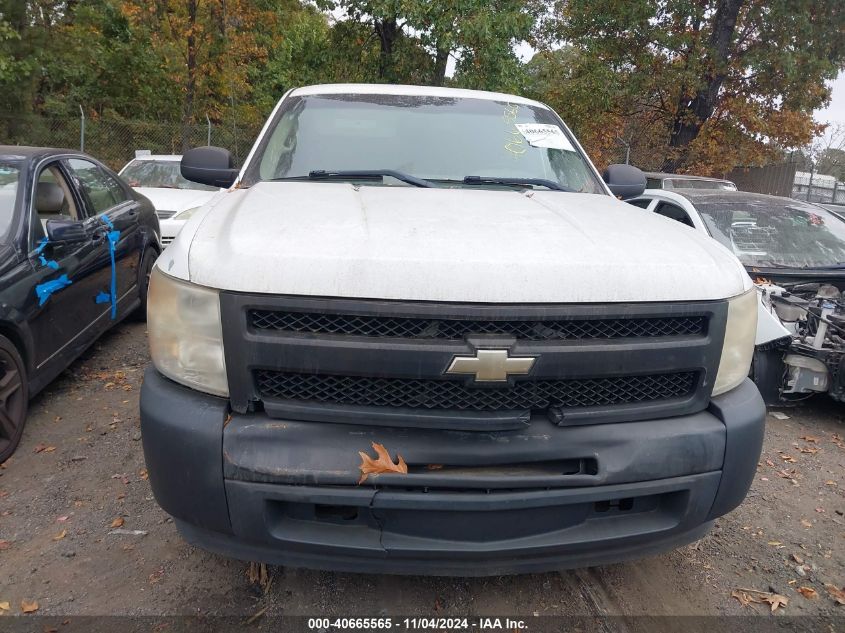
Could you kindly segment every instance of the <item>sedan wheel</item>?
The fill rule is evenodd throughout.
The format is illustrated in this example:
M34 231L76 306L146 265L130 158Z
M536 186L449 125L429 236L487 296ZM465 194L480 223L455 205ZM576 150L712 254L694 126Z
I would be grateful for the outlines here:
M14 346L7 338L0 336L0 463L4 462L14 451L20 441L26 419L28 404L28 398L25 368L19 354Z

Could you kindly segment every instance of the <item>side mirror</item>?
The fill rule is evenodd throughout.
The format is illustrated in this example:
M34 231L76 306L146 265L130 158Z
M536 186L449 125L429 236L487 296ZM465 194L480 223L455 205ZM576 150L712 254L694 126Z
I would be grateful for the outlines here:
M88 239L88 235L82 222L71 219L52 219L47 221L46 226L47 237L50 242L81 242Z
M603 176L605 182L613 194L624 200L641 195L644 191L646 187L646 175L639 169L630 165L622 164L611 164L605 170Z
M191 149L185 152L181 160L180 169L183 177L191 181L216 187L227 188L231 186L237 178L239 171L233 167L233 161L230 152L223 148L209 146Z

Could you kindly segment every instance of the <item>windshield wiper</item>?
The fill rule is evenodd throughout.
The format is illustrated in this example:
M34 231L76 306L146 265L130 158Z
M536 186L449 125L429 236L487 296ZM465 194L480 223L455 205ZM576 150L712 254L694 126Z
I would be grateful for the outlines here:
M308 175L308 179L313 180L333 180L356 179L377 179L385 177L391 177L411 185L424 188L431 188L435 186L428 181L399 171L388 169L377 169L373 170L348 170L334 171L318 170L310 171Z
M575 192L574 190L563 186L552 180L536 178L510 177L495 177L473 176L466 176L462 182L469 185L498 184L509 186L541 186L552 190L568 192Z

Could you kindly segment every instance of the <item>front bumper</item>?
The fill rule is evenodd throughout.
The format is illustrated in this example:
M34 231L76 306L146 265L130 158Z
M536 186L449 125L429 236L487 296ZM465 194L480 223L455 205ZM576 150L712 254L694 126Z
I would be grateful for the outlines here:
M648 555L701 538L713 520L739 505L751 484L762 445L765 410L755 386L750 381L714 400L707 411L675 418L590 426L558 427L539 417L520 431L472 432L377 427L280 420L262 414L230 415L227 401L179 386L150 369L146 375L141 397L142 436L150 481L156 498L188 541L228 556L277 564L337 570L442 575L486 575L588 566ZM358 450L371 453L371 441L402 455L410 467L409 475L379 475L358 486Z

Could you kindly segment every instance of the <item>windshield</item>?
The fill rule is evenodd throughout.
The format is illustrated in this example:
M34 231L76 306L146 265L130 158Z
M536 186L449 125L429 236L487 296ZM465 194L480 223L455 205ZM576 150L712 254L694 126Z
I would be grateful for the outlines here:
M175 160L132 160L119 175L132 187L170 188L177 189L187 189L209 191L217 191L218 189L214 187L189 181L182 177L180 170L180 162Z
M483 99L400 95L343 94L288 98L273 121L246 173L245 183L286 178L306 178L315 171L391 170L430 181L436 186L476 186L462 181L467 175L488 178L545 180L565 189L591 193L606 193L599 180L554 113L544 108ZM517 186L528 187L541 185L523 183L519 185L484 182L487 187ZM407 182L385 177L383 185L409 186Z
M8 232L13 220L16 201L19 183L20 169L19 163L0 160L0 236L5 236Z
M803 268L821 268L840 265L845 261L845 222L823 208L790 200L763 200L745 201L694 202L712 236L733 250L742 263L749 266Z

